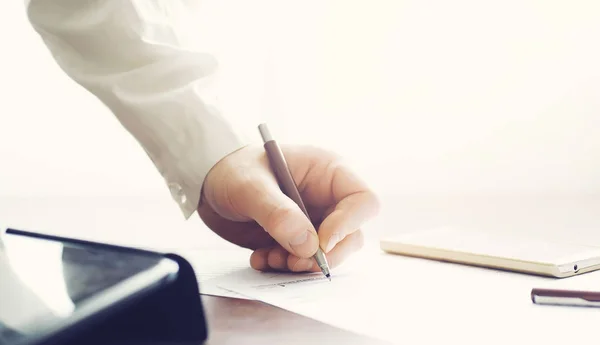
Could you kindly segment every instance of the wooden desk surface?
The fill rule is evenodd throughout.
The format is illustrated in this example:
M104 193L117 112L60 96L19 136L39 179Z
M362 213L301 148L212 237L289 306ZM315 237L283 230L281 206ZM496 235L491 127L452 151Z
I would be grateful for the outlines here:
M266 345L271 344L331 344L338 342L345 345L382 344L386 343L346 331L258 301L244 300L202 295L203 302L208 321L209 333L208 345L216 345L233 344L237 345L254 344Z

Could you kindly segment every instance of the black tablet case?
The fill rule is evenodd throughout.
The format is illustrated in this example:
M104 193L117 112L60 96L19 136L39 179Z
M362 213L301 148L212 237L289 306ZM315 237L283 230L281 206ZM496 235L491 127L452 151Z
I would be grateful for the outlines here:
M158 254L173 260L179 265L179 271L176 278L172 283L131 300L113 305L109 308L100 312L81 322L75 324L66 330L49 338L32 342L25 342L26 345L132 345L203 344L208 337L208 330L197 280L192 266L187 260L180 256L170 253L159 253L143 250L94 242L48 235L13 229L7 229L7 234L68 242L82 246L89 246L95 248L115 249L123 251Z

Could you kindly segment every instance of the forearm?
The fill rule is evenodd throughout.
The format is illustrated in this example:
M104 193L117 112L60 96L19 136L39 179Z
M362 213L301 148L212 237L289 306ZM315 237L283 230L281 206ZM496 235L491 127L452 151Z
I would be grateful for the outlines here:
M211 79L216 72L217 64L212 56L186 46L181 16L189 16L185 3L174 0L145 0L141 1L109 0L31 0L27 8L30 21L49 49L62 69L74 80L99 98L115 115L122 124L136 139L147 153L169 186L172 195L188 218L197 207L204 178L215 163L229 153L245 145L245 141L215 106L210 104Z

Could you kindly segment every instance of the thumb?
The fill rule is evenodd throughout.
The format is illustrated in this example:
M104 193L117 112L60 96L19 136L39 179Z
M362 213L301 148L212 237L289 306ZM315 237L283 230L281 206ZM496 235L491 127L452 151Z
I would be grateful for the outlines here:
M230 196L235 207L239 213L256 221L272 237L284 248L291 253L302 258L308 258L314 255L319 245L319 238L313 225L297 204L283 193L274 179L265 177L251 183L245 183Z

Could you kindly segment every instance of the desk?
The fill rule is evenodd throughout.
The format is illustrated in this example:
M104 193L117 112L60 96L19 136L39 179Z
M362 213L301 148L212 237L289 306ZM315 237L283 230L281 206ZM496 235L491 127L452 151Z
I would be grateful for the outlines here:
M130 245L151 249L165 247L184 249L188 246L201 249L228 248L232 247L203 227L197 217L184 221L168 200L133 200L102 198L34 198L0 197L0 223L61 236L74 237L122 245ZM311 344L332 343L337 340L346 345L373 344L385 344L360 335L354 334L296 314L256 301L234 299L202 295L209 328L209 339L206 345L233 344L237 345L252 344ZM170 228L170 236L166 236L158 229Z
M463 344L539 343L546 339L546 344L562 344L575 343L580 339L595 339L595 327L600 321L599 311L568 308L543 308L532 305L528 295L529 288L543 283L532 277L424 262L406 263L404 276L412 277L404 287L410 296L434 296L438 301L437 305L408 305L403 308L403 312L384 316L411 326L401 331L402 343L437 343L460 340ZM0 197L0 222L18 227L104 242L152 248L166 247L184 249L227 248L227 244L202 227L197 216L183 222L176 208L166 201L80 198L14 198ZM386 204L385 211L372 226L371 237L381 232L387 233L409 231L440 225L452 224L490 231L513 232L542 236L554 240L572 240L592 244L600 244L600 197L519 199L508 198L460 200L455 198L392 200ZM343 340L343 344L377 344L377 342L259 302L203 296L210 329L210 338L207 344L262 344L327 343L331 340ZM438 286L445 286L449 300L435 293ZM500 298L481 298L485 291L495 292ZM430 324L435 324L436 332L430 332ZM518 313L512 306L521 306ZM477 298L469 297L472 292Z
M324 343L333 344L337 342L346 345L357 345L368 344L379 345L387 344L364 336L351 333L293 313L257 301L226 298L203 295L202 297L209 327L209 339L205 345L218 345L233 344L237 345L297 344L319 344Z

